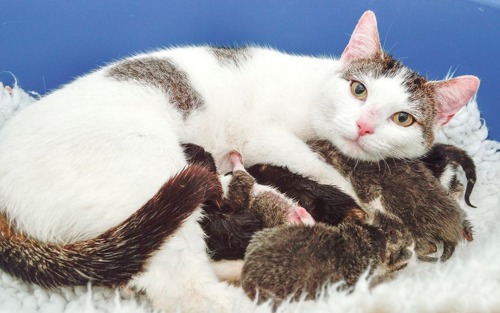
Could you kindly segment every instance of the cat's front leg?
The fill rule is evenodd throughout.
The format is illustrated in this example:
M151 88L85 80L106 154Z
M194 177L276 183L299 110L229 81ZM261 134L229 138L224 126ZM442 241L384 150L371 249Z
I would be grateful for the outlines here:
M325 162L315 153L311 150L305 142L287 131L279 129L266 129L254 134L247 142L244 146L242 152L244 160L246 166L263 163L286 167L291 171L302 175L308 177L321 184L333 185L339 187L341 190L355 199L358 199L349 182L333 167Z

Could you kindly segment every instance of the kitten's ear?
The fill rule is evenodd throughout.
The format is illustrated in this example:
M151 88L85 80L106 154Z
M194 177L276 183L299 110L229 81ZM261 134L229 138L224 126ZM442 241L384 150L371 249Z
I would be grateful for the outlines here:
M475 76L461 76L456 78L440 81L432 81L428 83L434 85L434 98L437 103L437 108L439 112L439 116L437 122L438 124L443 125L447 124L456 113L465 105L470 101L477 92L481 81Z
M366 11L361 17L352 34L348 44L341 56L341 60L345 65L353 61L353 60L377 57L382 57L382 51L377 26L377 21L375 15L372 11Z

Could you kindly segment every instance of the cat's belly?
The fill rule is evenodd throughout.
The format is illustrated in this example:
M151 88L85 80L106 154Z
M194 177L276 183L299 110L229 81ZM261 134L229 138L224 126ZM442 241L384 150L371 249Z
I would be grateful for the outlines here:
M96 113L93 109L70 110L64 114L60 113L61 108L41 101L14 118L0 133L0 210L4 210L26 234L47 241L67 242L92 237L123 221L152 197L163 183L186 165L183 153L169 123L155 112L135 111L109 106Z

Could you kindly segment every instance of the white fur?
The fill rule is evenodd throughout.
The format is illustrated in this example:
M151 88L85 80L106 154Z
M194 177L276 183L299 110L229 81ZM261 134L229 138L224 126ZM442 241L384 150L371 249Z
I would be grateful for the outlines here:
M500 201L498 191L500 187L500 143L487 140L487 129L474 101L456 116L438 137L440 142L454 144L467 150L473 157L476 163L478 172L478 181L472 193L471 201L477 205L477 209L466 209L476 231L475 242L459 245L453 257L445 263L435 264L416 263L398 273L394 280L382 284L373 290L369 290L366 283L362 281L353 293L347 294L335 291L334 287L329 289L325 297L314 301L307 301L296 304L284 304L280 312L316 312L320 313L335 312L344 312L348 313L377 311L398 312L495 312L500 310L500 301L492 296L500 291L500 280L494 277L500 277L498 242L500 238L498 227L500 212L498 208ZM132 298L122 298L118 292L107 288L93 287L60 288L49 290L26 284L0 271L0 312L49 312L53 313L72 312L121 312L125 313L154 312L145 298L139 295ZM268 305L253 308L252 312L273 312ZM238 298L233 304L232 313L241 312ZM2 100L0 107L4 105Z
M222 281L226 281L234 283L239 283L244 262L243 260L222 260L218 261L212 262L212 266L216 275L217 275L218 279Z
M390 157L416 157L422 155L425 151L425 145L421 144L422 140L422 133L419 125L415 124L410 127L402 127L397 125L390 119L395 112L403 112L414 113L416 110L412 105L408 98L409 97L401 83L403 80L402 76L375 78L368 76L359 78L367 88L368 94L366 101L354 99L353 101L348 81L339 80L339 84L342 88L332 89L332 95L336 100L336 105L332 106L325 102L323 110L329 113L323 115L321 119L316 120L317 128L326 131L319 136L331 139L334 144L343 152L357 159L372 161ZM358 139L358 128L356 123L361 120L366 121L375 129L374 133Z
M183 119L173 103L162 91L146 84L116 80L106 76L107 67L80 78L43 98L8 121L0 131L0 207L24 233L44 241L67 242L91 238L122 222L155 194L161 185L187 164L179 143L197 143L212 153L221 172L231 170L226 157L229 151L236 150L242 153L248 166L257 163L269 163L286 166L293 171L309 176L324 183L335 184L352 194L348 184L341 175L311 152L305 142L320 137L328 139L337 144L352 134L352 123L364 114L367 108L375 107L385 114L392 110L402 110L409 105L397 79L365 80L371 94L363 107L350 93L349 82L339 76L343 63L336 59L294 56L263 48L248 48L249 58L237 68L223 65L204 47L188 47L163 50L148 54L161 59L167 58L186 74L191 84L202 96L205 107ZM202 232L193 217L175 234L151 260L147 271L130 284L144 290L158 308L172 310L174 303L178 303L184 311L198 312L212 304L217 311L227 312L238 293L216 280L204 251ZM387 152L403 151L400 156L413 155L416 151L409 149L422 137L418 130L403 130L386 121L382 114L377 137L363 141L362 152L342 144L338 147L347 154L366 159L385 157Z
M440 178L440 182L443 187L448 191L451 185L451 183L453 179L456 175L457 173L455 166L451 165L447 165L443 171L443 172Z

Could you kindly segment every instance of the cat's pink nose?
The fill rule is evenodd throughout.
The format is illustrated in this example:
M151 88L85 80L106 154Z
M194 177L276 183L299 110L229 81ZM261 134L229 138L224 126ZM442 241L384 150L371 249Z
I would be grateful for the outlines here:
M363 136L369 134L373 134L373 127L367 124L366 122L359 121L357 122L358 130L358 136Z

